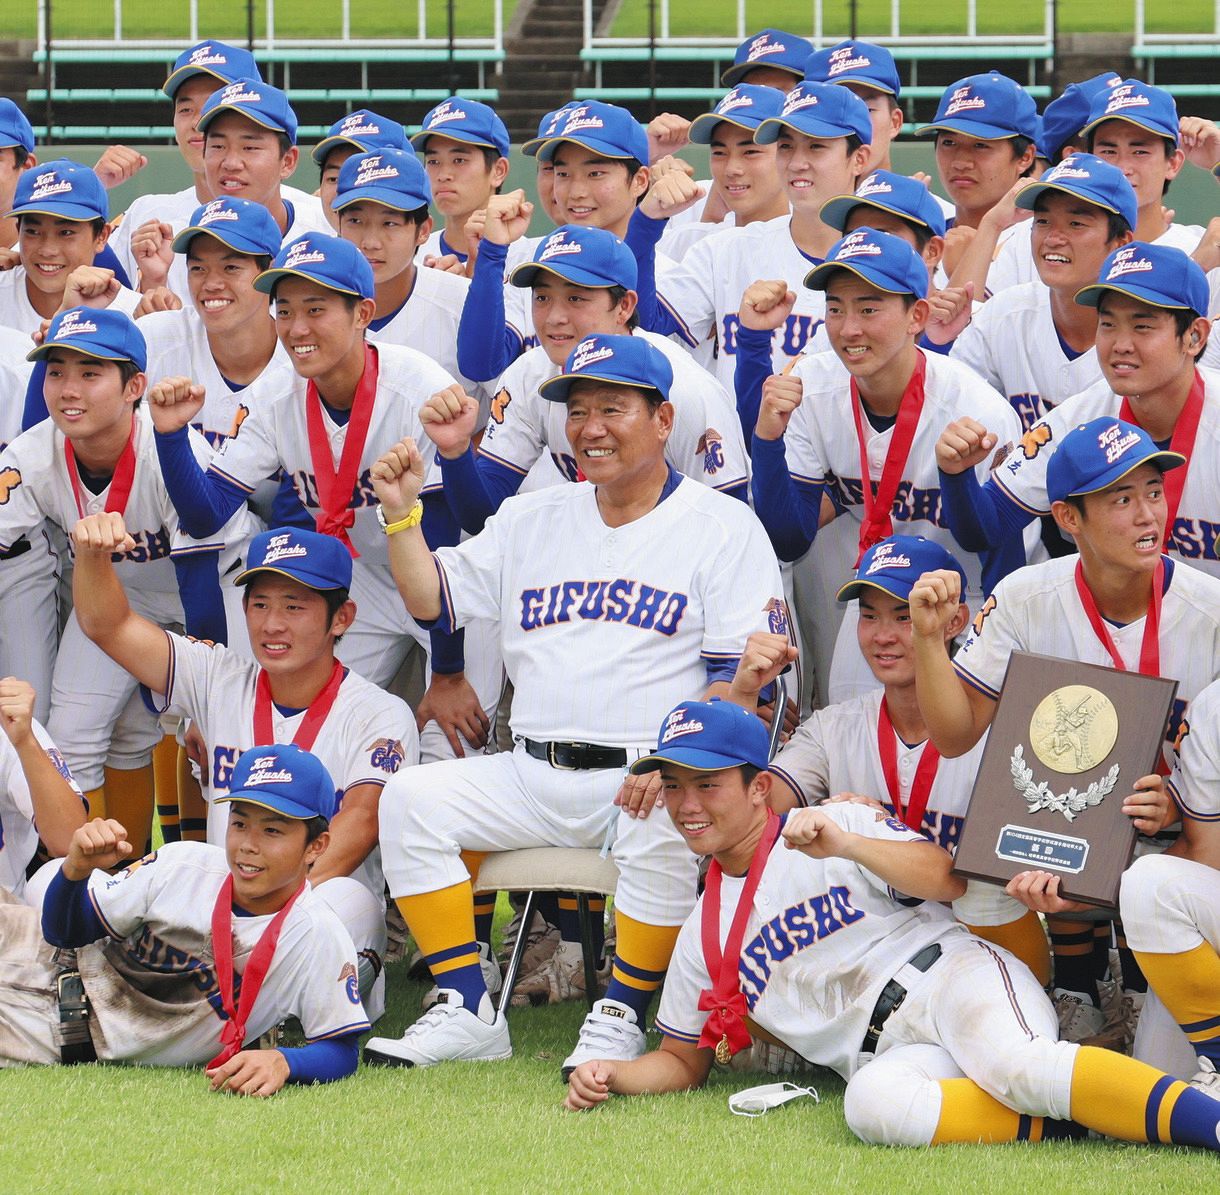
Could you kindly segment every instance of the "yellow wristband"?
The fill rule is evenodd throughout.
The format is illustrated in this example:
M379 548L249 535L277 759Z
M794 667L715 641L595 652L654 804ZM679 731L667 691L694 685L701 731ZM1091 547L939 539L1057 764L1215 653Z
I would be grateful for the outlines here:
M424 510L424 506L421 500L417 500L415 505L407 516L397 521L389 523L383 522L383 529L387 536L418 526L422 521Z

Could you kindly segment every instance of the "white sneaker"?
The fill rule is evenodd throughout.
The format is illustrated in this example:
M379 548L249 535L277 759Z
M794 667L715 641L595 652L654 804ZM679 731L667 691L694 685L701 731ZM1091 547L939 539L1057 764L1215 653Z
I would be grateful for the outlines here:
M528 975L539 969L554 953L560 942L560 933L557 927L549 925L540 914L535 913L523 952L519 974ZM517 912L506 926L502 935L503 945L499 960L502 973L507 967L521 927L521 913Z
M368 1063L412 1067L423 1067L450 1060L471 1061L508 1059L512 1050L507 1024L503 1016L485 1019L493 1013L490 997L483 996L477 1015L464 1007L461 994L455 990L443 988L434 1004L398 1039L379 1037L370 1038L364 1045L364 1061Z
M631 1060L645 1053L645 1035L638 1025L635 1011L618 1001L603 999L596 1002L583 1022L576 1047L561 1065L565 1082L574 1068L587 1061L601 1059L616 1060Z
M502 978L498 964L490 957L490 949L486 944L480 943L478 948L480 957L480 966L487 991L490 996L494 997L502 990ZM438 1000L442 989L435 984L421 997L421 1010L426 1011L432 1007Z
M1190 1086L1213 1099L1220 1101L1220 1073L1210 1058L1198 1056L1199 1070L1190 1081Z
M1078 1043L1099 1035L1104 1025L1104 1015L1101 1009L1094 1006L1084 994L1056 987L1051 994L1059 1022L1060 1040Z

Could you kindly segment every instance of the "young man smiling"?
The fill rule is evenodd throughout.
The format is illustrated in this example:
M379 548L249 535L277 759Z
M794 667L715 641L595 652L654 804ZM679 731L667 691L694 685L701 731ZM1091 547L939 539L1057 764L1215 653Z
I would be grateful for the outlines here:
M632 1060L586 1060L570 1075L567 1108L592 1109L612 1095L685 1091L705 1084L715 1060L725 1062L751 1042L746 1017L815 1064L830 1067L847 1080L843 1109L849 1128L865 1142L907 1146L1079 1137L1088 1128L1127 1140L1161 1140L1219 1149L1220 1104L1138 1061L1056 1040L1054 1011L1032 974L1012 956L970 935L940 903L960 895L965 884L950 874L950 856L900 822L851 803L793 811L781 820L768 807L767 734L760 720L730 702L688 702L673 709L662 725L655 753L636 762L633 771L660 771L666 809L692 853L712 856L704 892L679 937L657 1018L664 1038L660 1049Z
M5 968L20 967L24 987L0 989L0 1022L9 1030L1 1065L119 1061L156 1066L206 1066L211 1089L266 1098L288 1083L328 1082L352 1074L358 1065L357 1036L369 1028L357 988L356 953L346 932L309 886L309 869L328 846L328 823L335 813L334 783L317 759L294 746L263 745L236 760L225 849L194 843L173 843L113 874L111 869L131 859L134 847L120 821L96 819L77 829L61 868L51 881L40 913L0 893L0 922ZM273 1051L244 1047L291 1015L300 1018L307 1046ZM62 949L75 951L73 964L64 967ZM239 996L235 963L242 967Z

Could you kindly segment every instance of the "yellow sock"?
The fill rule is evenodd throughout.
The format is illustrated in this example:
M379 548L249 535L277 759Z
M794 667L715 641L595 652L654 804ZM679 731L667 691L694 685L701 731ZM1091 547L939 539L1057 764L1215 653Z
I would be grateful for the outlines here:
M1041 1141L1044 1123L1042 1118L1023 1115L1005 1106L984 1091L968 1078L939 1080L942 1101L940 1116L931 1144L936 1145L954 1143L996 1143L1020 1140Z
M617 943L611 981L638 992L651 993L659 988L663 980L680 928L676 926L656 926L636 921L617 909L616 913L617 921Z
M104 781L106 816L120 822L126 830L133 849L133 857L139 857L150 849L154 801L154 783L153 768L150 764L137 769L121 770L108 767L104 769Z
M1040 918L1037 913L1027 910L1023 916L1012 922L1003 925L969 926L970 931L978 937L1008 950L1028 966L1042 986L1048 986L1051 980L1051 957L1049 943Z
M1084 1126L1114 1138L1138 1142L1170 1140L1169 1122L1174 1105L1182 1092L1190 1090L1189 1086L1148 1065L1112 1051L1083 1045L1078 1052L1071 1083L1071 1118ZM1150 1136L1150 1128L1155 1128L1155 1136Z
M434 977L456 968L478 963L478 952L475 944L473 895L470 880L425 894L396 898L396 903Z
M99 818L106 818L105 791L103 786L84 792L88 805L90 819Z
M1133 952L1150 985L1193 1043L1213 1047L1220 1039L1220 953L1206 940L1191 950L1176 954Z
M483 860L487 852L480 852L467 850L460 852L460 857L463 863L466 867L472 883L477 879L482 860Z
M206 842L208 807L200 785L193 773L190 760L184 748L180 748L177 757L177 789L178 815L181 841Z
M163 842L177 841L181 838L178 787L178 745L174 736L167 734L153 750L153 765L157 820L161 828Z

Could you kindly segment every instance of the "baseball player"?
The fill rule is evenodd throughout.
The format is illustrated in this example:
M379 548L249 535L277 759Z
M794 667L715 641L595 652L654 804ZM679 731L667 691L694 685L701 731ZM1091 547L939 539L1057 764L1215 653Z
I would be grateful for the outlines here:
M1031 427L980 488L972 470L992 452L981 440L985 426L963 418L947 426L936 448L946 517L956 539L971 550L997 541L1052 509L1047 487L1048 465L1073 427L1102 416L1118 417L1143 428L1158 443L1166 442L1189 460L1186 468L1171 477L1167 490L1166 552L1214 574L1220 573L1214 528L1217 520L1214 479L1220 464L1215 445L1220 441L1220 378L1195 364L1210 333L1206 314L1208 290L1204 272L1179 250L1135 242L1114 251L1103 265L1098 281L1078 292L1077 301L1098 309L1097 352L1103 380L1063 402Z
M678 271L664 280L664 304L655 302L649 270L650 252L663 231L672 192L650 194L633 220L627 238L640 264L641 326L665 335L677 334L696 347L713 338L717 353L714 372L726 389L733 385L738 314L744 290L758 278L782 278L798 295L792 311L772 338L772 353L776 371L801 352L822 321L824 305L820 295L797 287L810 265L821 261L837 237L820 219L820 208L828 198L852 191L864 170L872 128L865 104L845 88L802 82L787 95L780 116L760 123L754 139L763 144L776 143L776 158L792 213L742 229L726 229L698 243L687 253ZM675 175L673 198L680 204L689 201L691 180Z
M109 869L131 857L134 849L121 822L96 819L77 829L62 867L50 883L41 913L0 893L4 972L21 975L21 986L0 985L0 1025L4 1028L1 1065L118 1061L157 1066L205 1066L213 1090L269 1097L287 1083L328 1082L353 1073L358 1065L357 1036L369 1028L357 987L356 956L350 937L307 882L310 865L328 848L327 826L336 809L333 782L318 760L295 746L263 745L236 760L225 849L198 843L173 843L112 875ZM296 1049L264 1050L243 1048L291 1015L300 1019L308 1045ZM65 967L56 948L75 949L75 962Z
M965 643L952 662L935 635L956 606L957 578L937 571L924 575L911 592L918 702L933 742L943 755L952 757L972 748L990 723L1011 650L1022 650L1175 678L1179 685L1167 732L1163 766L1173 767L1173 744L1192 701L1220 671L1220 590L1216 578L1162 554L1171 474L1186 460L1180 453L1160 449L1145 430L1108 415L1078 426L1063 438L1046 473L1052 515L1062 530L1074 538L1080 554L1028 566L1000 580L978 613ZM1056 952L1056 984L1063 1017L1095 1032L1101 1027L1096 982L1091 969L1092 927L1082 948ZM1136 781L1137 793L1149 806L1164 793L1157 775ZM1138 828L1148 836L1164 828L1150 811ZM1023 891L1014 879L1008 891L1020 899Z
M368 472L383 445L408 434L424 443L419 411L428 396L453 384L449 374L423 355L397 345L367 345L364 334L374 312L374 281L369 263L350 242L317 233L289 244L253 285L272 296L277 334L292 358L296 376L290 386L252 409L209 465L200 468L186 450L185 429L204 404L203 388L189 378L162 379L149 393L163 475L185 527L205 536L241 508L257 486L282 468L320 531L338 536L355 555L352 593L364 616L344 637L338 654L345 663L374 684L386 685L397 671L413 639L424 647L429 637L403 611L389 573L385 535L377 521ZM434 710L421 739L425 759L456 749L460 732L468 744L481 746L501 688L501 665L482 640L491 631L476 625L467 636L467 660L462 659L460 641L445 640L446 659L432 661L433 689L416 715ZM437 470L429 492L429 532L435 543L456 542L460 532L447 510Z
M0 97L0 247L14 246L19 238L16 220L6 214L12 208L16 185L23 172L34 167L37 163L33 128L25 114L11 99Z
M8 676L0 680L0 725L5 733L0 738L0 888L19 898L25 892L27 868L34 858L40 839L50 857L57 858L67 854L73 832L87 820L83 794L75 783L65 761L48 734L34 717L35 692L27 682Z
M535 158L536 167L535 190L539 205L547 218L557 225L564 222L554 200L554 162L538 158L538 152L545 143L552 138L564 122L568 108L576 105L577 101L572 100L560 108L545 114L539 122L537 136L524 142L521 147L522 155Z
M539 245L534 261L515 268L510 284L531 290L535 331L540 343L517 359L501 377L477 456L471 448L478 405L463 394L437 395L426 411L428 432L437 446L447 501L466 530L476 534L506 498L516 493L539 461L549 454L555 468L545 470L549 482L582 480L581 466L572 455L565 433L565 411L542 395L543 385L563 371L565 361L578 345L591 354L601 349L601 338L631 334L651 344L666 357L674 378L669 390L675 424L666 443L666 460L681 474L746 500L748 460L731 401L721 388L681 350L660 336L634 331L636 262L623 242L605 230L564 225Z
M405 128L399 123L367 109L359 109L346 115L332 125L327 135L314 149L311 155L320 172L318 197L331 231L339 233L339 217L333 206L342 167L352 156L385 150L409 151L410 147Z
M476 244L466 232L466 223L475 212L484 209L492 196L498 194L509 173L509 138L506 126L491 106L453 95L426 113L420 131L410 136L411 143L423 158L433 202L444 219L443 225L431 232L423 246L423 263L428 266L448 257L465 266Z
M113 231L110 243L134 288L150 289L154 282L165 281L179 296L187 293L185 277L164 252L166 243L172 241L174 233L188 224L195 209L215 197L206 180L203 161L204 137L196 125L205 100L219 87L244 79L262 82L260 70L249 51L217 41L202 41L179 54L161 89L173 104L173 135L179 151L191 175L191 185L173 193L152 193L136 196ZM162 253L161 264L145 261L155 251ZM147 282L142 278L142 266L150 266ZM132 240L137 240L141 259L136 256ZM171 271L167 281L162 273L165 266Z
M440 998L401 1038L374 1038L366 1044L366 1059L416 1067L450 1059L503 1058L512 1053L507 1027L484 989L475 946L471 882L481 852L551 844L601 846L611 835L621 876L616 896L617 946L609 987L587 1018L565 1071L591 1055L634 1056L642 1051L644 1014L664 972L677 928L695 899L694 859L661 820L614 809L625 764L647 749L648 726L675 694L723 691L750 630L787 627L778 568L764 534L746 506L676 474L663 457L674 414L666 396L673 375L663 355L635 335L583 341L570 355L564 373L543 386L543 397L566 403L569 441L589 484L552 487L506 501L478 536L432 555L418 529L424 462L414 444L404 441L379 461L372 474L389 528L392 567L404 602L415 617L455 626L476 617L496 620L513 689L513 752L402 771L386 787L381 806L381 845L389 887L441 987ZM731 576L711 564L728 551L738 563Z
M244 510L206 541L178 539L178 520L161 480L148 413L136 407L145 389L145 343L134 322L114 310L75 307L54 317L43 344L29 355L47 360L46 397L51 417L16 438L0 456L0 548L36 530L44 519L67 535L84 514L107 509L123 513L132 530L132 545L115 564L136 609L160 625L187 624L194 633L224 633L216 569L227 568L254 527ZM150 750L162 737L154 717L142 706L134 680L86 641L75 616L68 617L53 675L49 728L96 813L103 807L127 826L133 841L146 842L152 826ZM206 463L212 454L201 437L184 435L184 456Z
M752 490L757 511L781 559L794 560L805 554L818 532L824 496L829 488L837 508L858 524L857 543L835 541L844 558L833 563L820 555L820 565L842 577L868 548L898 525L948 547L954 542L944 521L931 447L947 424L970 406L993 419L1001 442L1019 436L1017 420L1009 405L975 374L958 363L916 347L927 317L928 268L912 247L894 236L864 228L841 239L805 278L806 287L826 292L828 333L835 352L802 357L787 374L767 381L752 444ZM874 685L851 641L854 623L850 609L838 630L828 682L829 700L842 700ZM1018 534L991 556L972 556L962 561L968 578L967 600L975 609L991 576L1002 575L1004 556L1023 563L1025 548ZM833 611L815 622L815 637L835 630Z
M684 1090L704 1084L715 1060L725 1061L751 1041L745 1018L847 1080L843 1112L852 1131L865 1142L909 1146L1083 1136L1086 1128L1124 1139L1220 1148L1220 1103L1157 1070L1108 1051L1057 1041L1054 1011L1031 972L1010 954L969 934L939 902L959 896L965 884L950 874L950 856L897 820L852 803L796 810L781 819L768 809L767 735L761 721L729 702L687 702L672 711L662 726L656 752L632 765L640 771L659 770L668 813L693 853L712 855L705 892L680 933L659 1009L662 1048L635 1060L588 1060L570 1076L568 1108L593 1108L611 1095Z
M769 87L785 92L789 91L803 79L805 64L813 48L808 39L774 28L766 28L742 41L735 51L733 64L722 73L720 82L723 87L734 87L740 83Z
M189 718L205 742L209 842L223 844L228 810L224 806L236 760L246 751L266 742L290 742L313 753L338 783L338 804L326 849L310 870L311 885L328 898L335 894L334 909L376 975L385 946L384 882L377 851L377 810L382 784L401 767L418 764L419 744L413 718L405 703L345 668L335 659L335 646L357 614L349 597L353 559L337 538L283 527L261 533L250 543L246 569L233 580L243 590L242 605L253 661L225 647L173 635L132 610L111 564L112 553L124 550L130 540L119 514L97 514L81 520L72 533L78 562L74 576L75 613L86 635L151 693L158 712ZM370 1017L376 1021L384 1006L384 983L368 996ZM332 878L354 876L363 890L328 883Z

